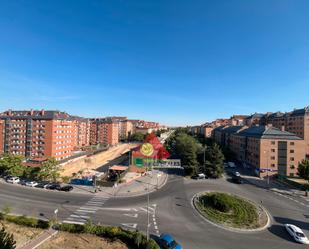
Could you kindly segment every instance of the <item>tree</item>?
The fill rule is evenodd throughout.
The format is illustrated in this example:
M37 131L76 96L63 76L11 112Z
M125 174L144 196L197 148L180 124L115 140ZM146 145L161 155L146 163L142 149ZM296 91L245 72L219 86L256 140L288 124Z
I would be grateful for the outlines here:
M0 248L3 249L15 249L16 247L16 242L14 240L13 235L6 232L4 227L2 227L2 229L0 231Z
M140 132L138 132L134 133L130 138L130 142L131 141L143 142L145 137L145 136L144 134Z
M200 148L200 144L192 137L184 133L179 133L176 137L174 146L176 155L181 159L182 165L184 165L184 168L185 166L187 171L186 173L190 175L196 174L198 170L198 167L197 154Z
M299 162L298 171L298 175L302 178L308 181L309 181L309 161L308 159L304 159L300 164Z
M24 174L25 168L22 164L23 158L22 156L10 154L4 154L0 160L0 172L4 172L12 176L21 176Z
M207 147L206 154L205 170L205 174L209 176L209 177L213 177L216 178L221 177L224 171L223 166L224 156L221 149L218 144L214 144L211 146Z
M59 168L58 163L55 158L49 158L49 159L43 162L39 172L38 173L38 177L43 180L51 180L56 181L59 176L60 176L59 172Z

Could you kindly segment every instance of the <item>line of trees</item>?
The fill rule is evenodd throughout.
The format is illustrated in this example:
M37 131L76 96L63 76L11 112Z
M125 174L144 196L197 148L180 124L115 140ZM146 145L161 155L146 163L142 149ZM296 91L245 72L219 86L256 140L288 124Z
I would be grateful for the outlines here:
M24 159L22 156L10 154L3 154L0 158L0 174L3 174L13 176L23 177L33 179L44 180L55 181L60 177L59 171L59 167L58 163L54 158L50 158L43 162L41 166L37 167L28 167L23 164Z
M188 133L186 129L182 128L179 128L168 138L165 145L166 145L167 150L171 153L172 157L181 159L182 164L185 168L186 175L194 175L198 173L205 173L209 177L217 178L222 176L223 172L223 166L224 156L221 149L217 144L213 143L209 143L205 141L201 141L197 138Z

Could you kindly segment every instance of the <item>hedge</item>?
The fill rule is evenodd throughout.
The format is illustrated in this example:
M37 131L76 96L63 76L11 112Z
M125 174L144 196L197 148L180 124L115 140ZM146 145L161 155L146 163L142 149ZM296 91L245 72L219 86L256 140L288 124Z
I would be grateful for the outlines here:
M48 221L46 221L34 218L23 216L16 216L0 213L0 220L4 220L10 222L20 225L37 228L46 229L50 227L50 225Z

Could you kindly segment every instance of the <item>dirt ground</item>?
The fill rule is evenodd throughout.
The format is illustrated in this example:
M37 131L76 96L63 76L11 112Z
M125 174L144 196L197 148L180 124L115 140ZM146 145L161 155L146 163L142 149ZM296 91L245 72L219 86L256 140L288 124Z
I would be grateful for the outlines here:
M137 146L136 144L121 144L121 145L111 148L108 150L89 157L85 157L75 161L71 162L68 163L62 166L60 174L62 177L67 176L71 177L73 173L76 173L82 170L87 170L96 169L100 167L109 161L115 159L128 150L133 148Z
M17 225L13 223L9 223L4 221L1 221L0 226L1 229L3 224L4 225L7 232L13 234L14 238L14 239L16 242L16 249L18 249L20 248L33 239L43 232L45 230L35 228L31 228Z
M40 249L94 249L129 249L125 244L119 241L110 242L104 239L94 235L84 234L73 234L64 232L60 232L51 238L43 244L37 248Z

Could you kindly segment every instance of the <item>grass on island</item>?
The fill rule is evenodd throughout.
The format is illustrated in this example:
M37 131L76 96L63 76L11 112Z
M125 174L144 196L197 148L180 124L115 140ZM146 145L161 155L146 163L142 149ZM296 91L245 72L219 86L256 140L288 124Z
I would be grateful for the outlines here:
M259 220L259 216L256 207L251 203L239 197L230 194L214 192L215 193L209 193L199 196L197 203L197 207L202 214L207 218L215 223L219 223L223 225L235 228L251 229L260 227Z

